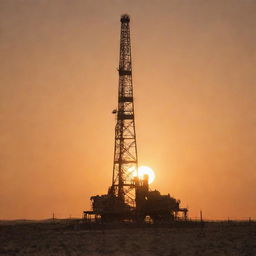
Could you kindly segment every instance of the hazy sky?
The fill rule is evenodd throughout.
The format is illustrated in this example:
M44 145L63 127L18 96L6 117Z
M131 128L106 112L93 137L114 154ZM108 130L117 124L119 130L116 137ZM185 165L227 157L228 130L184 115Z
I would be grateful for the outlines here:
M49 218L54 211L57 217L82 216L82 211L90 208L90 195L106 193L111 183L115 121L111 111L117 106L118 67L120 24L120 15L128 12L131 16L131 27L133 72L139 163L154 168L157 178L150 188L158 189L163 193L168 193L181 200L184 207L189 206L191 217L198 216L201 208L206 218L256 218L256 73L256 0L104 0L0 0L0 174L0 219L27 218Z

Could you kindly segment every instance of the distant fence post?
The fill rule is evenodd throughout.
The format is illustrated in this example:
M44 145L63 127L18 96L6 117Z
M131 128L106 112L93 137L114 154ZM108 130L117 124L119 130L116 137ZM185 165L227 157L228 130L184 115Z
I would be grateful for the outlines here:
M203 228L204 227L203 214L201 209L200 212L200 219L201 227Z

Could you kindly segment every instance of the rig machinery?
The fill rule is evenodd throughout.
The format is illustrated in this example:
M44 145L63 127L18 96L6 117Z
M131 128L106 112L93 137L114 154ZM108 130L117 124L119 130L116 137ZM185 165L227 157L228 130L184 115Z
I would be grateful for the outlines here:
M132 72L130 33L130 16L126 14L121 16L120 56L118 69L119 77L118 102L118 108L112 111L116 116L114 161L113 166L112 184L105 195L91 196L92 206L92 211L84 211L84 218L87 220L95 219L103 222L112 221L143 221L149 216L153 222L164 221L169 221L177 219L179 211L183 213L183 219L187 219L187 208L180 208L180 201L168 195L162 195L156 190L152 191L149 189L148 176L144 175L143 179L138 178L138 175L134 177L132 170L138 171L138 164L134 112L134 100L133 95Z

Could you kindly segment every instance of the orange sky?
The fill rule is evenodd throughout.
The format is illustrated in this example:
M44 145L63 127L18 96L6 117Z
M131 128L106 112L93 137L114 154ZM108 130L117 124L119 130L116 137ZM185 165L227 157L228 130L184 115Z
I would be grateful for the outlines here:
M152 166L156 173L156 179L151 187L181 199L182 205L189 208L191 217L198 216L201 208L206 218L256 218L256 159L255 155L256 135L256 90L255 77L256 55L256 2L249 0L150 0L144 1L136 0L87 0L0 0L0 167L0 219L29 218L49 218L54 211L57 217L81 216L83 210L89 209L89 196L106 192L111 181L114 138L114 117L110 112L117 106L118 65L120 24L119 19L122 13L129 13L131 17L131 30L137 138L140 165Z

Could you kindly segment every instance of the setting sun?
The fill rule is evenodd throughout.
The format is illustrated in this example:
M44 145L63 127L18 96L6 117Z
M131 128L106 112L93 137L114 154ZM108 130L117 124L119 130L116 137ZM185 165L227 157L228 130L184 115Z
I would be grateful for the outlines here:
M139 179L143 179L144 174L145 175L148 175L149 179L149 184L150 184L154 181L155 177L155 173L154 172L150 167L144 166L140 166L138 169L138 175ZM132 176L134 177L138 176L137 175L136 171L134 167L131 168Z

